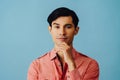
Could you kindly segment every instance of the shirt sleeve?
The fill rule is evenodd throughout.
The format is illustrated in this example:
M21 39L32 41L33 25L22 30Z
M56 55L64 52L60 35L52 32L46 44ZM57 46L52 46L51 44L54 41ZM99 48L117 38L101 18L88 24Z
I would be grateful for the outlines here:
M90 62L84 75L80 75L80 73L79 68L77 68L74 70L68 73L67 78L69 80L99 80L99 67L97 62L93 60L93 61Z
M30 66L28 70L27 79L28 80L38 80L38 70L39 64L38 66L37 61L33 61Z
M86 72L85 76L84 76L83 80L99 80L99 67L98 63L94 60L92 60L89 64L87 69Z

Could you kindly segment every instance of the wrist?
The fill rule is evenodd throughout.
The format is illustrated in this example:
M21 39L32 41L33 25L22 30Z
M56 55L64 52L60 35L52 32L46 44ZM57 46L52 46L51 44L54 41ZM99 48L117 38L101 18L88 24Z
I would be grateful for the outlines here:
M75 63L69 63L68 66L69 71L71 71L75 69L76 67Z

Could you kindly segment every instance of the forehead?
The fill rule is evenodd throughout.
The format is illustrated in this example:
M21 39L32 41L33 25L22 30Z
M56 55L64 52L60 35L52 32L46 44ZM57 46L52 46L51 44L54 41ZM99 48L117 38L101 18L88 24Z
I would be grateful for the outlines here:
M59 17L51 23L53 24L51 25L56 24L73 24L72 17L70 16L61 16L63 17Z

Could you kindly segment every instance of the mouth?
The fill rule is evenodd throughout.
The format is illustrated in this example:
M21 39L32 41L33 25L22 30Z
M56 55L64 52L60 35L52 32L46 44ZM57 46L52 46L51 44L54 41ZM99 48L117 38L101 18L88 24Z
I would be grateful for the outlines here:
M66 38L56 38L57 40L62 41L66 41L68 39Z

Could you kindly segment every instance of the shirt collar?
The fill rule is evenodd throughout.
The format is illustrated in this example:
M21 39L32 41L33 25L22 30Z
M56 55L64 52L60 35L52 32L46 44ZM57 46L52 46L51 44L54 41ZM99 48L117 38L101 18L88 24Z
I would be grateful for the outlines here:
M56 56L57 58L57 51L54 49L52 49L50 53L50 58L51 60L55 58Z

